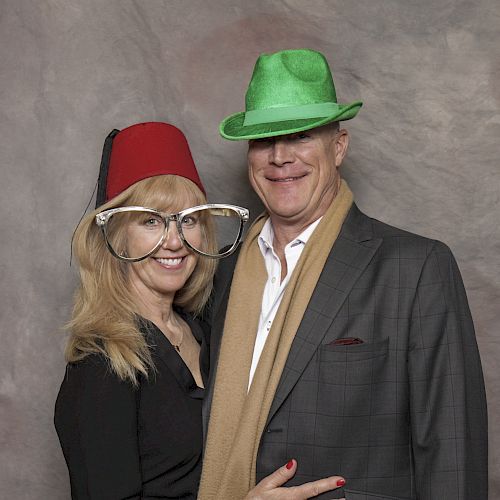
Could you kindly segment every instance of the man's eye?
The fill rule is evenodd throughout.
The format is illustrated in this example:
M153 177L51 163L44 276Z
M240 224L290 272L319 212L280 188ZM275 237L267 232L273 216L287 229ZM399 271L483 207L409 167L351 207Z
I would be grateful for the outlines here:
M304 132L300 132L290 136L290 139L293 140L304 140L309 138L310 136L308 133Z
M273 143L274 139L275 138L269 137L265 137L263 138L252 139L249 143L254 144L260 146L265 146Z

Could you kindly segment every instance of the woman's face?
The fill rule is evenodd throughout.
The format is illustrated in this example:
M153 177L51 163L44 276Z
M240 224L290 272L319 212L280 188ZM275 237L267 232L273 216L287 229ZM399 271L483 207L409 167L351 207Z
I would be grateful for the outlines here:
M129 274L129 279L133 287L141 294L143 300L150 294L157 296L167 296L173 298L176 292L183 287L195 269L198 259L197 255L184 245L179 235L175 222L170 221L167 235L162 244L155 253L141 261L128 264ZM136 256L147 254L160 239L165 227L163 221L155 216L132 220L126 227L127 255ZM201 224L198 222L191 225L191 227L183 226L183 233L196 248L200 248L203 236Z

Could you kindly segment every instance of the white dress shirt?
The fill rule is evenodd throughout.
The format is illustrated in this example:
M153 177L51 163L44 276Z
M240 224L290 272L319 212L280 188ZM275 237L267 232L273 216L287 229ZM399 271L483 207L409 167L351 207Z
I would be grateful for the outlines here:
M287 265L287 275L280 283L281 271L281 263L273 248L274 232L269 218L264 225L258 238L258 244L264 259L268 277L263 294L258 330L255 342L251 367L249 377L249 389L252 382L260 357L265 345L268 335L282 299L288 283L306 243L322 218L320 218L307 227L298 237L285 246L285 257Z

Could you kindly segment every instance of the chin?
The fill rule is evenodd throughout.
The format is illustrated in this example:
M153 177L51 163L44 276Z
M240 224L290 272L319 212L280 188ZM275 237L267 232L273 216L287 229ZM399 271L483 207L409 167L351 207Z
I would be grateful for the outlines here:
M292 219L299 218L302 211L296 207L286 207L280 206L282 207L270 207L268 211L277 217L285 219Z
M163 295L171 295L176 293L184 286L185 282L186 281L181 281L183 282L173 283L168 283L170 284L166 285L163 283L158 284L154 289L157 293L159 293Z

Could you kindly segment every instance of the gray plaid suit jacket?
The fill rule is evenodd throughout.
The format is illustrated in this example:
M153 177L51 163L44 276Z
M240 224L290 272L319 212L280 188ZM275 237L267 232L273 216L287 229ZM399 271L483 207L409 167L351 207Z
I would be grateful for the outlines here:
M298 462L298 472L288 485L294 485L336 474L346 477L346 487L317 498L339 498L345 496L347 500L417 499L422 500L483 500L487 498L487 414L482 370L470 312L460 274L451 252L444 244L402 231L365 216L353 205L329 256L292 345L261 440L257 460L257 481L294 457ZM211 309L211 377L204 408L204 423L206 432L221 334L236 256L220 262ZM335 345L333 340L354 336L364 341L357 345Z

